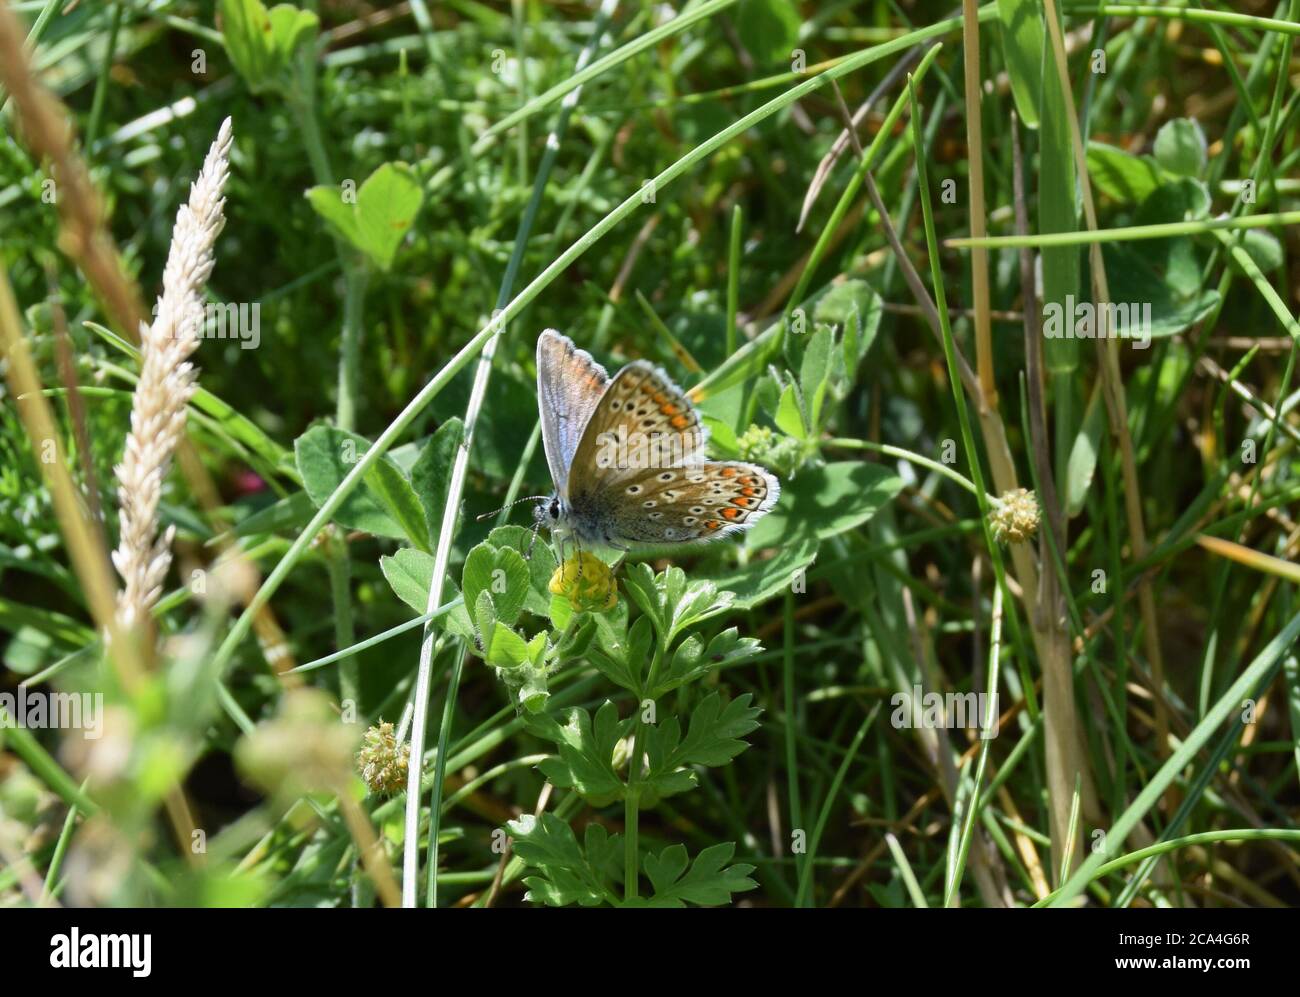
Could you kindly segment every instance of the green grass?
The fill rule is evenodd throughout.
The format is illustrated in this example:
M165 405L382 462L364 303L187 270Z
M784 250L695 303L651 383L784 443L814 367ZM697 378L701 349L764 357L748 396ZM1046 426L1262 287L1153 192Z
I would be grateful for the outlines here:
M129 645L107 654L85 574L119 538L117 478L141 361L137 338L84 273L27 135L4 68L0 136L4 343L23 339L0 390L0 688L103 694L105 734L0 728L0 904L340 906L406 905L1291 906L1300 901L1300 683L1297 679L1295 334L1296 100L1288 86L1300 5L971 4L706 0L676 7L495 2L304 5L299 34L239 30L257 2L14 3L38 76L67 109L125 274L146 303L158 294L173 221L222 118L234 119L235 148L209 300L260 307L260 342L203 341L186 433L194 456L167 478L160 515L175 530L174 563L157 606L158 664L133 686ZM741 540L633 554L614 566L615 609L547 588L556 558L515 498L550 492L534 392L536 338L556 327L610 368L646 357L688 390L710 429L713 455L761 462L783 482L777 509ZM1042 307L1068 300L1150 303L1151 346L1045 338ZM354 759L363 730L384 720L419 761L384 791L366 790ZM898 706L916 686L940 694L997 693L997 736ZM993 526L1015 485L1035 491L1041 519L1029 542L1000 544ZM876 104L826 175L801 228L805 196L846 119L879 86ZM123 850L114 877L86 878L84 857L111 839ZM53 415L60 466L32 430L35 398ZM105 511L87 533L65 533L68 509ZM221 586L230 560L245 561L244 598ZM40 389L16 404L28 369Z

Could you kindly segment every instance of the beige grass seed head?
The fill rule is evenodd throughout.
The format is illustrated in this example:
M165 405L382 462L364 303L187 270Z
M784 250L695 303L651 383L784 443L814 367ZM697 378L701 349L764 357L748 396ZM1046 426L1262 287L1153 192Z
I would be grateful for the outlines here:
M116 468L120 507L120 540L111 558L124 583L117 608L120 625L130 628L146 618L159 597L171 559L172 527L159 536L158 510L162 486L185 427L186 407L196 388L197 371L189 359L198 345L202 324L204 288L214 265L213 245L224 224L224 188L228 178L232 131L229 117L222 124L198 176L191 187L189 201L178 210L154 321L141 329L141 369L132 404L131 424L122 461Z

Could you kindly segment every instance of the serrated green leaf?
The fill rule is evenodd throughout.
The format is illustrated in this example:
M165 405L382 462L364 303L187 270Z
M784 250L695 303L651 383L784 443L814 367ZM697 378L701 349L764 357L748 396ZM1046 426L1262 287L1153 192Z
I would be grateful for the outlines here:
M563 726L550 716L539 716L526 721L529 731L557 744L558 756L546 760L538 767L559 788L572 788L593 806L601 807L623 797L625 787L613 768L613 754L616 743L628 733L634 718L620 720L614 703L608 701L597 711L594 721L586 711L580 708L569 709Z
M732 627L714 636L706 645L699 635L691 635L678 646L673 653L664 677L646 694L654 700L683 685L697 680L713 671L736 663L761 652L763 648L757 639L739 636L737 628Z
M653 638L652 627L649 617L641 616L626 633L626 640L621 642L602 642L588 649L587 656L589 661L603 674L617 685L641 696L641 678L649 666Z
M654 887L654 893L647 900L630 903L626 906L681 908L688 903L703 906L714 906L730 903L732 894L754 889L758 884L748 877L755 867L745 864L728 865L734 853L735 844L728 842L712 846L702 851L687 869L687 850L680 844L669 846L657 855L649 854L644 857L644 868Z
M758 727L759 708L748 706L752 698L748 692L724 705L720 694L713 693L700 702L692 713L686 736L666 756L665 765L670 768L697 764L715 767L724 764L745 750L749 745L740 739Z
M781 391L774 416L774 420L778 428L788 435L797 439L806 440L809 432L806 425L797 387L792 383L785 386Z
M691 766L702 765L714 767L725 764L749 746L741 738L756 728L759 709L749 707L750 695L746 694L723 707L720 695L715 692L700 703L692 714L686 736L682 736L680 722L676 716L670 716L659 724L645 727L643 737L648 768L641 791L644 797L649 793L654 801L694 788L697 781Z
M529 663L528 646L520 635L511 627L501 622L494 622L483 635L484 651L484 660L498 668L509 669L517 668Z
M316 15L288 4L280 4L269 11L259 0L221 0L220 8L223 40L232 62L253 93L258 93L272 89L284 91L290 86L292 61L299 49L309 44L315 37L320 23Z
M528 595L530 584L529 568L519 553L511 548L496 548L488 541L474 547L466 557L462 577L462 589L469 604L477 605L480 593L488 593L493 604L496 618L509 625L514 625L523 609Z
M348 528L360 530L379 536L408 540L426 549L428 544L418 501L410 484L394 461L386 453L367 473L362 487L354 489L335 512L334 521ZM306 492L317 508L321 506L372 445L364 437L329 426L319 425L310 429L295 441L295 456Z
M527 565L530 577L529 591L525 603L525 609L538 616L549 616L552 607L551 594L547 586L557 566L556 556L548 544L538 541L534 531L517 525L508 525L492 529L486 541L496 548L509 548L520 553ZM562 629L562 624L555 624Z
M819 539L814 535L791 536L777 551L774 557L758 560L753 560L738 566L723 565L712 568L697 568L694 575L697 579L710 581L720 589L733 593L732 608L740 610L751 609L778 595L790 590L798 578L815 560L819 546ZM759 551L761 547L750 542L747 545L751 551Z
M412 486L421 505L429 538L436 538L441 531L452 467L463 436L463 422L458 418L453 418L443 423L424 445L410 472Z
M657 631L666 632L668 624L665 600L651 565L640 562L630 566L624 575L624 587L631 601L636 604L642 613L649 618Z
M539 871L540 875L524 878L529 890L527 899L553 906L562 906L575 903L585 906L595 906L607 898L607 891L598 875L586 859L569 825L552 814L545 813L539 818L528 813L507 825L511 834L514 853L529 866ZM602 863L609 850L608 842L600 843Z
M548 611L548 615L553 625L557 630L562 631L566 628L573 617L574 613L572 606L568 599L561 595L552 594Z
M814 431L821 425L820 418L828 387L828 381L832 368L832 352L833 336L830 327L818 326L811 335L803 355L800 370L800 385L807 407L810 424Z
M630 598L650 621L666 645L686 629L729 608L734 600L730 592L718 592L716 585L708 581L688 581L684 570L673 566L656 576L645 562L632 565L624 576L624 586Z
M309 202L336 233L366 255L379 269L388 270L402 241L418 214L423 200L423 190L414 172L405 163L385 163L373 172L355 193L355 203L345 198L343 190L325 186L313 187L306 192Z
M393 555L380 556L381 570L389 584L401 600L421 615L426 612L434 564L434 556L410 547L400 549ZM477 635L465 605L461 604L448 612L445 625L449 631L471 640ZM452 580L448 578L444 581L443 604L451 603L459 594Z
M883 313L883 306L879 295L871 285L860 279L849 279L835 285L818 299L813 310L814 324L831 324L842 329L842 361L846 371L855 371L875 340Z
M892 471L883 465L857 461L845 461L805 469L793 480L782 482L782 494L776 506L751 532L747 542L752 549L788 546L808 537L823 540L858 526L868 520L902 489L902 480Z

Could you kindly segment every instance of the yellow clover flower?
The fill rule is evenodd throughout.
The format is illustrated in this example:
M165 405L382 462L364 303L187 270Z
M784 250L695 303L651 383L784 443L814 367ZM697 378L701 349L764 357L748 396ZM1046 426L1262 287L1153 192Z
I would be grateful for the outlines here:
M576 612L595 611L605 612L615 607L617 600L617 585L611 570L603 561L588 552L582 552L567 558L555 571L550 580L548 588L551 593L565 597Z

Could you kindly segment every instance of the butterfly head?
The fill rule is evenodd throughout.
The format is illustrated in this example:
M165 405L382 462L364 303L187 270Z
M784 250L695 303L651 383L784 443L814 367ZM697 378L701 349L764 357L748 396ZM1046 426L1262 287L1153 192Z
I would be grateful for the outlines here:
M534 519L541 526L553 529L560 525L563 518L563 511L559 495L552 495L542 499L534 509Z

